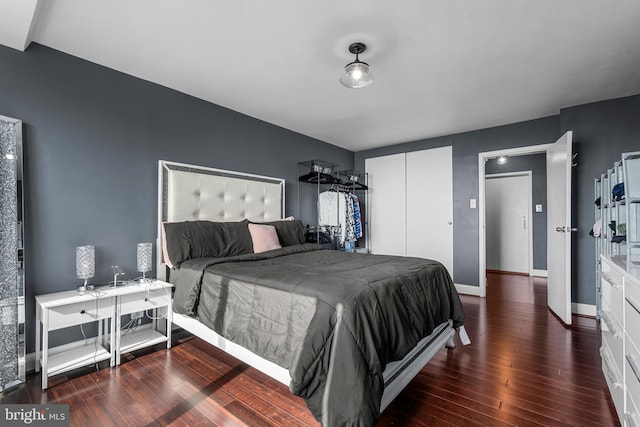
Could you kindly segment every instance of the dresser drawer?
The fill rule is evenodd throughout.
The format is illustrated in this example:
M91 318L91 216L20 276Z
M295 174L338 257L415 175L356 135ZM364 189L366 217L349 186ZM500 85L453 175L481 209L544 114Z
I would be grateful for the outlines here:
M628 389L627 392L627 406L625 416L626 426L631 427L640 427L640 408L640 396L636 395L632 396Z
M620 420L623 420L624 414L624 389L622 373L615 366L610 353L606 345L602 345L600 352L602 359L602 370L615 407L618 416Z
M622 317L623 309L623 293L622 278L620 278L620 282L616 282L611 280L610 276L604 276L603 274L601 282L602 306L602 311L608 311L610 317L618 322L622 323L623 319Z
M48 310L49 320L49 330L54 330L76 325L95 321L107 318L112 317L114 313L114 307L113 298L101 298L101 299L85 301L56 307L52 307Z
M162 288L160 289L152 289L147 292L146 290L136 293L124 295L120 298L120 314L129 314L135 312L170 306L171 302L171 288Z
M626 286L625 317L626 333L636 347L640 347L640 288L633 284L627 281Z
M608 347L612 360L615 364L620 373L624 365L624 332L621 325L615 321L611 321L607 319L607 313L602 311L602 321L601 325L602 337L602 345Z
M604 258L601 263L601 277L606 280L614 286L621 286L623 282L622 275L614 266L608 263L614 263L609 259Z
M637 346L632 343L627 335L626 340L626 346L625 369L626 367L625 375L626 383L628 391L630 391L632 396L636 396L636 400L640 400L640 351Z

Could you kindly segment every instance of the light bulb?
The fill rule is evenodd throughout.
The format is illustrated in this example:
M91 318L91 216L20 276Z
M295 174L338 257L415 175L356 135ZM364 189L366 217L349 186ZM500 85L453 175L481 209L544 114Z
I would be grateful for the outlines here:
M356 68L352 71L351 76L354 80L360 80L362 76L362 72L360 68Z

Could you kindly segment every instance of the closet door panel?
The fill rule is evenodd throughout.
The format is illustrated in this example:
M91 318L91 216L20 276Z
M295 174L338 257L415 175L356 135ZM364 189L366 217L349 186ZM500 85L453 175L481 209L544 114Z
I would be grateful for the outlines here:
M451 146L406 153L407 209L407 255L417 257L432 259L439 261L446 267L452 276L453 271L452 180L452 150Z
M405 185L405 153L365 159L365 168L368 175L368 185L369 189L367 206L369 226L368 246L371 253L377 254L398 255L402 256L406 255L406 208Z

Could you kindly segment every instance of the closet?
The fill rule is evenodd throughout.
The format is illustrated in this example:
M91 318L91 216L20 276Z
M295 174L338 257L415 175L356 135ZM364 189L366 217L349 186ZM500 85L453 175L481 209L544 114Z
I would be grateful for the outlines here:
M420 257L438 260L447 267L449 273L453 274L453 230L452 217L453 211L452 146L437 148L365 159L365 169L368 176L370 186L367 209L370 232L367 245L371 253Z

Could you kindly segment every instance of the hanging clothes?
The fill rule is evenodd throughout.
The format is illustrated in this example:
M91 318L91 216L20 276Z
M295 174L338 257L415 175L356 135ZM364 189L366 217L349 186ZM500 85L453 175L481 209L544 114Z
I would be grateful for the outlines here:
M342 193L331 191L326 191L319 194L318 199L318 224L322 226L329 226L336 227L346 223L346 219L340 218L345 216L339 214L346 212L346 206L344 198L342 197Z
M594 236L595 237L600 237L602 233L602 223L601 219L598 219L594 224L591 231L590 230L590 235Z
M361 214L358 199L354 194L336 191L326 191L318 195L318 223L324 226L339 227L338 234L341 244L348 242L353 242L362 236L362 231Z
M344 230L344 241L348 242L352 242L356 240L356 236L355 231L356 231L355 222L355 213L353 199L350 194L346 193L345 195L346 205L346 224Z
M350 194L353 200L354 210L355 232L355 237L360 239L363 235L362 231L361 214L360 210L358 197L354 194Z

